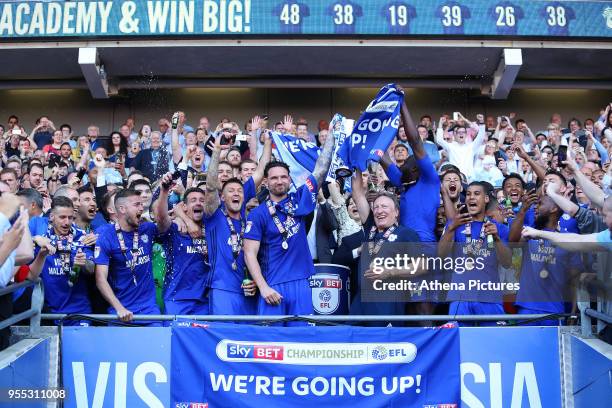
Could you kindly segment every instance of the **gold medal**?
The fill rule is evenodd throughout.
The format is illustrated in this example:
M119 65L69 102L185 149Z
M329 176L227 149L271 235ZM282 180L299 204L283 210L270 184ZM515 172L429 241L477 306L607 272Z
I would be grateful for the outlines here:
M540 276L542 279L546 279L549 275L549 273L546 269L542 269L540 272Z

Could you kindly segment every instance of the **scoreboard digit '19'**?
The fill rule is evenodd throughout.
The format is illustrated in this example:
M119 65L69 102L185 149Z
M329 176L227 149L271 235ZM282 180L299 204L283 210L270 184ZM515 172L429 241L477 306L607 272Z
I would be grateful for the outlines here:
M4 41L21 38L94 37L233 36L383 36L481 36L607 38L612 37L612 1L496 0L157 0L103 1L82 0L78 1L18 1L0 2L0 38Z

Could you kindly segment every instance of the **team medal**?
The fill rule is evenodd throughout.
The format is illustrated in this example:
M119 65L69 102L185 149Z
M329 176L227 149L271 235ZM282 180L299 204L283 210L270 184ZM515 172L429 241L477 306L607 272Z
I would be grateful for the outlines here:
M288 249L288 243L285 241L283 241L281 246L282 246L283 249L286 250Z
M542 279L546 279L549 275L549 273L546 269L542 269L540 272L540 276Z
M233 260L232 264L232 268L235 272L238 268L238 266L235 260L234 262Z

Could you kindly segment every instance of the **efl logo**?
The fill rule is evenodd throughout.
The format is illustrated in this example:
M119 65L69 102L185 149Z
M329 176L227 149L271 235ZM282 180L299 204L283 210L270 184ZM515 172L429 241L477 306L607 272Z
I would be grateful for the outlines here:
M269 346L248 344L228 343L226 349L227 357L235 359L245 359L268 360L277 360L282 361L284 354L284 346Z

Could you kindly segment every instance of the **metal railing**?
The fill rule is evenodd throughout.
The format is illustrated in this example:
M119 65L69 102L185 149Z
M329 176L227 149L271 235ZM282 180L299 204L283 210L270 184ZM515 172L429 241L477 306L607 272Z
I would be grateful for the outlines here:
M515 320L526 321L549 320L560 320L573 316L570 314L505 314L501 315L382 315L280 315L272 316L250 315L133 315L133 321L164 321L189 320L219 322L231 322L235 321L246 322L272 322L299 321L327 323L350 322L414 322L429 321L444 322L455 321L459 322L500 321L511 321ZM46 320L86 320L90 319L109 322L118 320L116 315L108 314L81 314L77 315L59 314L42 314L41 319Z
M30 309L12 316L4 320L0 321L0 330L4 329L21 321L26 319L30 320L29 328L30 336L37 336L40 332L41 313L44 301L44 289L39 278L35 281L25 280L25 281L5 287L0 289L0 296L9 295L20 289L31 287L33 287Z
M599 310L592 309L590 306L590 297L585 285L579 286L577 291L579 300L577 303L581 318L581 334L585 337L593 337L593 324L597 322L598 328L602 323L606 325L612 324L612 316L602 312L603 308L607 305L608 299L605 301L598 301L597 306Z

